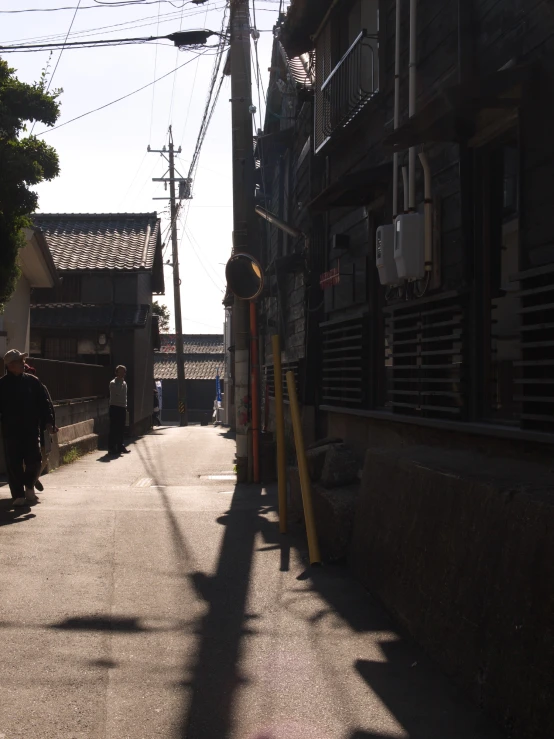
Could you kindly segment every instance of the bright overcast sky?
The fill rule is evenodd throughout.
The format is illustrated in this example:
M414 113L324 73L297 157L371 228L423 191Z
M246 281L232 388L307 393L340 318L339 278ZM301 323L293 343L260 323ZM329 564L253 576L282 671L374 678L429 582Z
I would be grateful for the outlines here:
M163 45L130 45L110 48L65 50L58 64L51 88L63 88L59 124L125 95L191 59L184 68L131 97L46 134L43 138L58 150L62 175L38 188L40 212L149 212L158 210L165 231L167 202L151 198L165 196L162 183L152 183L151 178L164 176L167 164L158 154L146 153L147 144L159 150L167 141L168 124L172 123L176 147L183 146L176 164L185 177L196 142L215 58L207 55L194 59L195 52L179 51L164 40ZM226 78L203 148L193 188L194 194L186 220L186 233L179 224L183 327L185 333L221 332L223 317L224 264L231 252L232 214L232 182L230 80ZM95 30L86 40L165 35L184 29L206 28L219 32L226 0L211 0L200 7L187 0L147 0L122 7L97 5L96 0L81 0L68 41L86 38L75 33ZM55 34L67 35L75 9L50 12L0 13L0 42L42 43ZM263 83L267 85L272 39L271 30L278 16L279 0L255 0L257 28L261 31L259 54ZM49 59L49 52L11 53L4 55L21 80L31 82L38 80ZM0 11L79 5L78 0L0 0ZM162 299L173 313L172 271L165 267L166 296ZM54 69L61 52L52 52L50 71ZM253 101L258 104L253 77ZM40 133L45 127L38 124L33 133ZM165 260L172 255L168 247Z

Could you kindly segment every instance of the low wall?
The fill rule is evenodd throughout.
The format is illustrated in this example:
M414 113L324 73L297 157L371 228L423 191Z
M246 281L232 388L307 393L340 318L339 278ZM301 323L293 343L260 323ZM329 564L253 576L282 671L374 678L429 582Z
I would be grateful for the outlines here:
M52 437L52 448L49 460L49 469L55 469L63 460L64 453L72 447L76 447L83 451L89 451L96 448L107 436L109 430L108 399L97 399L95 400L75 401L59 404L54 403L57 425L60 430L58 434ZM0 473L5 473L6 470L1 430L0 431Z
M349 559L353 571L454 679L503 726L510 738L537 739L554 736L554 535L554 472L549 466L434 448L408 447L393 449L371 449L367 450Z

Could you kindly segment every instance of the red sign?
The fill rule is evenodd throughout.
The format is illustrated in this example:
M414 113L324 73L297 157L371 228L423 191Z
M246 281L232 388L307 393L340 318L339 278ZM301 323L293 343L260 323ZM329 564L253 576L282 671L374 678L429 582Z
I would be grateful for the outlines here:
M324 290L335 285L339 284L340 280L340 275L339 268L335 267L328 271L321 274L320 277L320 287Z

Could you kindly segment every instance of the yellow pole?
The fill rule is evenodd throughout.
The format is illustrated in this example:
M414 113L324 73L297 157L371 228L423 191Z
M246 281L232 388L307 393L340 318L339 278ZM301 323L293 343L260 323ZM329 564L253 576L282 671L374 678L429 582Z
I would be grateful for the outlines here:
M310 561L312 565L321 563L318 540L313 511L310 480L308 470L301 424L294 373L290 370L286 375L292 420L297 456L304 512L308 543Z
M275 401L276 419L277 453L278 491L279 517L279 525L280 533L284 534L287 533L287 489L286 466L284 415L283 396L280 340L279 335L272 335L272 342L274 366Z

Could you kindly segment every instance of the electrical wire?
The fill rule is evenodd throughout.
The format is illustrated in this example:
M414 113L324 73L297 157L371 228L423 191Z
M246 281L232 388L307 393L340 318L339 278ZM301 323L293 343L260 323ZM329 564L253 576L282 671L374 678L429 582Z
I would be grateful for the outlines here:
M157 79L131 92L92 110L88 111L65 122L44 131L36 135L39 136L44 135L69 124L75 121L99 111L104 109L125 99L138 93L154 84L162 79L171 75L176 70L171 70L171 71L161 76ZM196 57L196 55L182 64L177 69L181 68L192 62Z
M173 106L174 100L175 90L177 75L176 71L173 76L173 80L169 111L168 125L168 129L171 123ZM182 29L184 6L181 12L180 24L179 27L179 31L183 30ZM175 64L176 64L178 59L179 49L176 49ZM204 25L205 25L207 17L208 10L206 8L206 13ZM197 60L197 64L200 62Z
M66 36L55 66L51 76L50 77L46 92L50 89L50 86L54 77L59 64L61 58L70 33L74 23L81 1L79 0Z
M75 9L73 16L62 47L52 74L50 76L48 84L45 91L47 94L48 92L56 72L68 39L70 33L74 23L79 7L81 3L81 0L78 0L78 3ZM36 120L34 120L30 131L30 135L32 135L36 124Z
M152 137L152 129L154 112L155 92L156 87L154 82L152 89L151 114L150 122L149 141L151 141ZM157 65L157 61L158 49L156 45L154 61L154 66L153 79L156 80ZM156 36L159 32L159 20L161 4L162 3L158 2L158 14Z
M187 127L190 110L194 93L198 71L200 60L198 58L195 70L191 92L189 97L186 116L182 134L180 140L184 142L184 139ZM208 9L206 9L206 12L204 24L206 23Z
M124 27L128 30L135 28L154 25L157 21L157 15L143 17L130 21L85 29L71 33L69 37L74 38L82 36L89 36L98 35L104 31L110 33L109 29L116 29ZM205 13L204 7L200 10L197 9L186 12L173 11L169 13L160 14L160 23L165 23L174 21L182 16L188 18ZM43 41L55 41L64 39L64 33L59 34L51 34L44 36L39 36L8 40L3 43L17 44L34 41L38 42ZM225 4L218 5L214 4L207 8L211 11L216 11L224 8ZM142 21L152 21L143 24Z
M221 277L217 269L209 259L205 259L205 265L210 269L217 280L221 280ZM198 249L201 254L202 248L195 237L190 228L185 228L188 239L193 241L195 245Z
M188 240L198 261L202 267L205 273L211 281L216 288L222 293L224 293L224 291L215 281L211 275L208 271L203 261L199 255L189 235L187 230L183 229L182 233Z
M98 3L94 5L80 7L81 10L109 8L119 8L128 6L147 5L155 4L159 1L168 3L174 7L178 7L170 0L141 0L140 2L136 2L133 0L125 0L127 1L116 4L109 3L107 4L102 4ZM18 9L0 10L0 14L17 14L35 12L52 12L68 10L74 10L76 6L62 6L64 7L48 8L34 8ZM189 4L193 0L188 0Z

